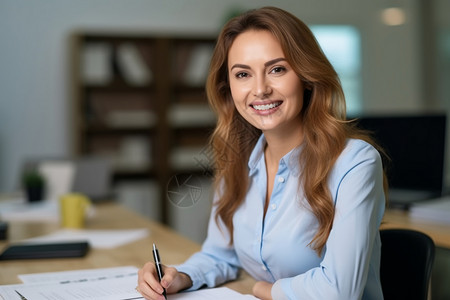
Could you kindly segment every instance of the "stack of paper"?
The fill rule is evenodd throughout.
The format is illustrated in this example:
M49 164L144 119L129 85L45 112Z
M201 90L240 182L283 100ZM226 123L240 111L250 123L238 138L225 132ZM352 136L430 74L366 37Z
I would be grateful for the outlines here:
M28 239L23 242L32 243L39 243L62 242L67 242L84 240L88 241L90 246L94 248L107 249L115 248L140 239L144 238L148 236L149 230L145 228L141 228L137 229L111 230L82 230L62 229L50 234Z
M26 199L22 197L11 199L0 202L0 218L4 221L35 221L44 222L55 223L59 222L59 216L58 203L54 201L50 201L46 200L33 203L29 203Z
M410 215L412 218L424 220L441 223L446 223L450 224L450 196L440 198L419 203L412 205L410 209Z

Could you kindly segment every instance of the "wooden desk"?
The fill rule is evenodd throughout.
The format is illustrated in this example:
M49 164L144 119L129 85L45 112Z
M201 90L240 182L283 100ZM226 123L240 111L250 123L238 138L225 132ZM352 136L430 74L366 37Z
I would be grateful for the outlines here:
M191 255L200 249L200 245L183 237L171 229L158 223L146 219L114 203L96 205L96 216L86 223L86 229L130 229L147 228L149 232L149 237L112 249L91 249L86 257L78 258L31 260L0 261L0 285L22 283L16 275L43 272L53 272L70 270L100 268L124 266L130 265L140 267L147 261L152 260L151 247L153 242L157 243L163 262L167 264L178 264L183 262ZM10 222L9 227L9 242L15 242L21 239L47 234L59 229L58 224L48 223ZM254 280L244 272L240 279L225 285L241 293L250 293ZM6 246L6 242L0 242L0 251Z
M409 215L408 211L392 209L386 211L381 228L381 229L398 228L411 229L423 232L429 235L434 241L436 246L444 248L450 249L450 225L446 224L438 223L430 221L413 219Z
M91 249L87 256L82 258L4 261L0 261L0 284L8 284L21 283L16 275L41 272L52 272L70 270L113 267L131 265L140 267L146 262L152 259L151 246L153 242L157 242L163 261L168 264L175 264L182 263L192 254L200 249L200 245L185 238L169 228L160 224L144 218L114 203L97 205L96 217L88 221L86 227L90 229L124 229L145 228L149 229L149 237L114 249ZM437 246L450 248L450 227L425 221L421 222L411 219L406 211L388 210L386 214L381 228L406 228L418 230L426 233L431 236ZM53 232L59 228L57 224L49 223L11 222L9 228L9 242L15 242L19 240ZM229 287L242 293L251 293L251 289L255 281L249 275L244 272L239 280L225 284ZM0 242L0 250L6 246L6 242Z

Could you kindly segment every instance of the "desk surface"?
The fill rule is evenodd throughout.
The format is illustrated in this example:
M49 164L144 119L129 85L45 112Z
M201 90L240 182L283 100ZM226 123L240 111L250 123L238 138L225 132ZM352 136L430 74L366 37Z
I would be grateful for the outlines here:
M381 226L382 229L397 228L411 229L423 232L429 235L433 240L436 246L450 249L450 224L437 223L432 221L422 220L418 220L410 217L408 211L392 209L387 210Z
M80 258L49 259L41 260L0 261L0 285L22 283L16 275L23 274L45 272L53 272L71 270L125 266L129 265L139 267L143 266L147 261L152 260L151 247L153 242L157 243L163 262L167 264L175 264L182 263L192 254L200 249L200 245L183 237L171 229L158 223L149 220L116 204L110 203L97 205L95 216L86 223L86 229L128 229L147 228L149 232L149 237L112 249L91 249L86 257ZM59 229L58 225L53 223L10 222L9 231L10 242L14 242L19 240L49 233ZM250 293L254 280L244 273L239 280L225 285L242 293ZM0 242L0 251L6 246L6 242Z
M97 216L87 221L87 229L121 229L148 228L150 233L148 237L114 249L91 249L87 256L83 258L73 258L57 259L4 261L0 262L0 284L8 284L21 283L16 275L22 274L71 270L125 266L129 265L140 267L146 262L152 259L151 248L152 243L156 241L164 263L169 264L177 264L183 262L192 254L200 249L200 245L183 237L171 229L158 223L151 221L116 204L110 203L97 205ZM428 222L419 222L410 218L405 211L388 210L386 214L381 228L406 228L418 230L426 233L431 236L437 246L450 248L450 226ZM9 228L10 242L15 242L19 240L49 233L59 229L57 224L49 223L11 222ZM239 280L227 284L227 286L242 293L250 293L254 280L244 272ZM6 246L6 242L0 242L0 251Z

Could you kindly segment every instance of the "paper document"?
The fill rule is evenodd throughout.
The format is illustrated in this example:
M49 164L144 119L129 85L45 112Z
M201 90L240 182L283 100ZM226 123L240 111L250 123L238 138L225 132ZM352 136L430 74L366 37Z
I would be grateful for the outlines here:
M450 197L449 196L413 204L410 209L410 214L411 218L428 221L435 222L450 224Z
M0 201L0 218L4 221L38 221L42 222L57 223L59 219L58 203L54 201L45 200L33 203L29 203L22 197L17 198L3 201Z
M35 238L27 239L26 242L40 243L49 242L59 242L72 241L87 240L91 247L107 249L113 248L144 238L148 236L148 229L141 228L139 229L113 230L60 230L45 236L40 236Z
M137 274L134 276L128 276L120 278L93 281L77 282L65 284L53 284L27 285L25 284L15 289L23 297L30 300L53 300L57 299L72 300L86 299L95 300L114 300L137 299L143 299L141 295L135 290L137 283Z
M109 279L104 281L64 284L58 284L35 286L28 286L24 285L15 290L26 299L41 300L52 300L56 299L73 300L85 299L96 300L121 300L144 299L135 289L137 282L137 276L135 277L126 277L118 279ZM257 300L257 298L251 295L244 295L225 287L220 288L204 289L197 291L178 293L180 294L172 294L167 296L168 300L225 300Z
M144 299L135 289L137 285L137 276L138 268L131 266L120 267L82 270L29 274L18 275L25 284L6 285L0 286L0 299L13 300L21 300L25 299L40 300L53 300L57 299L72 300L88 299L93 300L121 300ZM222 300L256 300L257 298L251 295L244 295L225 287L204 289L198 291L186 292L168 295L168 300L205 300L209 299Z
M229 299L238 300L253 300L251 299L259 300L252 295L247 295L241 294L231 289L224 287L219 288L204 289L196 291L180 293L178 294L168 295L168 300L190 300L188 299L197 300L212 300L210 299L219 300L231 300Z
M28 274L22 274L18 276L20 280L24 283L30 284L35 283L71 283L102 280L136 276L139 269L133 266L126 266L124 267L105 268L93 269L88 269L71 271L53 272L40 273Z
M3 300L23 300L19 295L16 291L18 288L24 286L21 284L18 284L14 285L0 285L0 299Z
M137 276L138 268L132 266L105 268L57 272L52 272L18 275L24 284L8 285L0 286L0 300L23 300L21 296L27 299L46 300L62 299L66 300L75 299L99 299L103 300L128 299L143 299L140 294L136 292L135 288L137 284Z

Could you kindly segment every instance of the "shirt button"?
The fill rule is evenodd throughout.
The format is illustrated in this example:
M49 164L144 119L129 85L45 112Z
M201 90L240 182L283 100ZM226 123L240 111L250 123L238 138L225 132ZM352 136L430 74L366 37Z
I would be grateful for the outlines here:
M262 270L267 271L267 269L265 265L263 265L261 266Z
M278 180L281 184L282 183L285 181L284 177L279 177Z
M278 207L277 206L276 204L272 204L271 206L272 210L274 210Z

